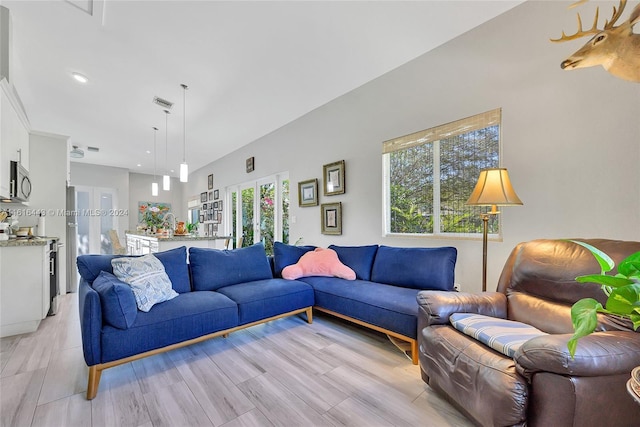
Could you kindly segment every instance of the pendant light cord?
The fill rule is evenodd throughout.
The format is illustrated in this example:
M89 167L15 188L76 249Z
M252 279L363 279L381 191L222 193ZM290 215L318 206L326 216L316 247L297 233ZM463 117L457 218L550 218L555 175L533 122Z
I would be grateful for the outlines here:
M158 127L153 127L154 131L154 183L156 179L156 170L157 156L156 139Z
M165 172L168 176L167 159L168 161L168 118L169 112L168 110L164 110L165 114L166 114L165 127L165 162L164 166Z
M188 85L182 84L181 85L183 89L183 163L186 163L186 90L188 89Z

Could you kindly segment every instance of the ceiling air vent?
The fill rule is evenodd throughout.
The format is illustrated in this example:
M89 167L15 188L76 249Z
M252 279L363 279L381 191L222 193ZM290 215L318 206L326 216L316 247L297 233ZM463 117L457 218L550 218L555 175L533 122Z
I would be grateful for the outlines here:
M88 146L87 149L88 151L93 152L99 152L99 148L97 147Z
M156 96L155 98L154 96L153 103L154 103L166 109L171 109L173 105L173 103L169 101Z

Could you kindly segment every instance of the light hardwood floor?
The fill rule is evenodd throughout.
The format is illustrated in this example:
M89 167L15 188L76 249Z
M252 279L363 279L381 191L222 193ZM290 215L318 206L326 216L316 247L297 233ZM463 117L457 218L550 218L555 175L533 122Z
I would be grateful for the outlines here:
M2 426L226 426L472 426L468 420L438 396L421 380L419 369L383 335L317 313L311 326L298 316L278 320L231 334L228 338L219 338L112 368L103 372L97 397L91 401L86 400L87 369L82 356L76 293L62 297L60 313L44 319L37 332L0 339L0 414Z

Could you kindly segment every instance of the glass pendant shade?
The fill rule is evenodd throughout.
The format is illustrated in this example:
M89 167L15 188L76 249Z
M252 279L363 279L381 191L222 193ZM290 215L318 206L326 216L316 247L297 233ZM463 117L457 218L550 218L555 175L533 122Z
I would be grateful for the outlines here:
M170 176L168 175L163 175L163 190L166 191L170 191Z
M158 183L156 182L152 182L152 196L158 196L159 192L158 191Z
M188 182L188 166L186 162L182 162L180 166L180 182Z

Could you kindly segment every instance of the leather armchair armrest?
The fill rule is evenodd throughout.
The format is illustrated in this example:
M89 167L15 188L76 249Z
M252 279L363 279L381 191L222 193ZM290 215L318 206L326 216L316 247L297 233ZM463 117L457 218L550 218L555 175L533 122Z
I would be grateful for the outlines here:
M486 292L478 294L444 291L422 291L418 293L417 299L419 306L418 325L420 330L426 326L440 324L448 324L450 315L454 313L472 313L485 315L500 318L506 318L507 312L507 300L504 294L497 292Z
M548 372L563 375L592 377L630 373L632 369L640 364L640 333L628 331L607 331L593 333L579 339L575 356L571 358L566 345L572 334L565 334L547 335L534 338L524 343L516 352L514 356L517 372L529 379L535 372Z

